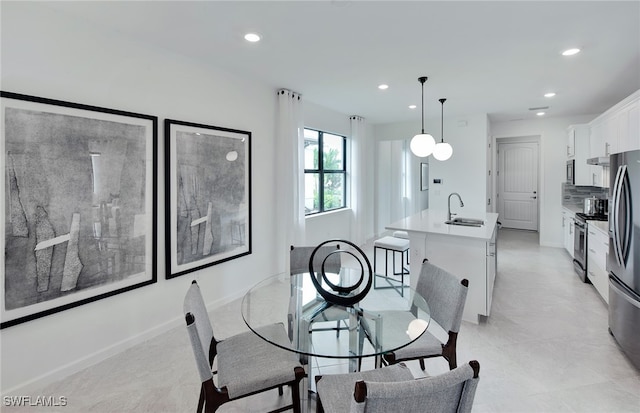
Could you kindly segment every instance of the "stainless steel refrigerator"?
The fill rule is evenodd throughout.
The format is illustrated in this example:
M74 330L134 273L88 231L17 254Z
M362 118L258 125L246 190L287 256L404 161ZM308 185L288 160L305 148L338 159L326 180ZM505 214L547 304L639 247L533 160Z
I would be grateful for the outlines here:
M640 150L610 155L610 165L609 250L607 262L607 269L609 273L609 330L633 364L640 369Z

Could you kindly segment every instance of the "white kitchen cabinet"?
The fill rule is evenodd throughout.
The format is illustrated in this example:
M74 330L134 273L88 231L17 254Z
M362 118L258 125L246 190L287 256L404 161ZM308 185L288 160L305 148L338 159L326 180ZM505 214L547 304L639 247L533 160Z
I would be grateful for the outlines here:
M588 224L587 229L587 276L605 302L608 303L608 274L606 270L606 264L609 247L609 240L608 236L604 231L597 227L598 223L593 221L587 221Z
M564 238L564 248L573 259L574 257L574 225L575 213L567 208L563 208L562 217L562 222Z
M604 143L604 156L608 156L613 153L618 153L618 136L620 117L620 113L612 113L604 119L604 123L602 143Z
M385 229L394 230L408 231L411 248L410 284L414 289L417 285L422 263L425 258L434 264L462 279L468 279L469 285L463 316L463 320L477 324L480 316L490 316L493 291L497 268L497 222L498 214L487 212L477 212L467 217L483 220L485 224L479 227L469 227L443 224L447 218L446 211L427 209L389 225Z
M610 176L610 167L608 166L593 165L591 168L591 186L603 188L609 188L610 184L609 178Z
M617 114L607 112L600 116L590 123L590 158L601 157L607 157L612 153L616 153L618 146L618 123Z
M604 126L602 119L598 118L590 123L590 136L589 140L590 146L590 158L596 158L594 157L604 156L603 132Z
M568 141L572 143L573 158L575 159L574 178L576 186L593 186L592 166L587 164L587 160L590 156L590 136L589 125L585 124L580 125L570 125L568 128ZM567 145L568 153L570 145Z
M570 127L568 128L567 139L566 152L567 158L572 159L575 155L576 133L576 132L574 128Z
M603 119L598 118L598 119L590 124L589 147L589 158L603 157L605 154L604 130L606 125ZM590 177L591 181L590 186L603 187L608 187L608 176L605 181L604 172L604 167L597 165L589 165L590 171Z
M469 279L469 287L463 315L464 320L477 324L479 320L478 315L489 316L491 312L494 285L496 276L496 258L493 244L496 236L492 236L489 240L475 239L471 238L446 236L439 234L430 234L421 236L424 247L424 256L418 257L412 253L416 252L413 244L419 244L414 242L414 238L410 232L411 252L412 250L411 263L420 262L426 257L431 263L440 267L461 278ZM411 270L414 274L413 264Z
M590 129L590 136L589 140L590 146L590 157L597 157L608 156L611 154L640 149L640 89L605 112L589 123Z
M618 122L618 151L623 152L640 149L640 102L636 99L623 107L620 112L617 118Z

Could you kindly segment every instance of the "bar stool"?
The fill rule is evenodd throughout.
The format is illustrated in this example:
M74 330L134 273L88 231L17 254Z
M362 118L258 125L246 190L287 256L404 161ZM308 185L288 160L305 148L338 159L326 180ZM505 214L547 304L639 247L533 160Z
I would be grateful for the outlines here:
M393 237L405 239L407 239L408 241L409 237L408 232L399 230L393 232ZM408 253L407 252L406 263L408 265L410 265L410 261L409 258L410 254Z
M374 283L373 288L378 289L393 288L397 290L401 296L403 296L404 288L391 283L388 279L388 253L392 252L393 270L393 275L400 275L400 281L404 286L404 276L409 274L409 270L404 266L405 255L408 263L409 251L409 240L392 236L386 236L374 241ZM385 251L385 272L384 277L377 274L377 249L381 249ZM376 281L378 277L384 278L390 286L385 286L381 287L377 286ZM400 264L401 271L396 273L396 256L399 252L401 261Z
M393 237L405 239L409 239L409 237L408 232L404 231L399 231L399 230L393 232Z

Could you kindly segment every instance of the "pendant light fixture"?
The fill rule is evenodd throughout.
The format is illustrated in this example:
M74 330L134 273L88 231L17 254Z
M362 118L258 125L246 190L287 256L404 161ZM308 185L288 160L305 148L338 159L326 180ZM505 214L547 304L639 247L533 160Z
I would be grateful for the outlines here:
M424 84L428 78L425 75L424 77L417 78L422 85L422 128L421 133L416 135L411 139L410 144L410 148L413 154L419 157L426 157L430 155L433 151L435 146L435 141L432 135L424 133Z
M443 139L443 106L446 99L444 98L439 99L441 106L441 142L436 144L433 153L434 158L440 161L444 161L448 159L452 156L453 150L452 146L448 143L445 143Z

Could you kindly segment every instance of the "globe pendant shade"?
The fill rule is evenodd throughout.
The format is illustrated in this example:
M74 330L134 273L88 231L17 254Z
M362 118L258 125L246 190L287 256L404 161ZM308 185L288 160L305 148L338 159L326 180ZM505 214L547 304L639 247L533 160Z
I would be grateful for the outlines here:
M430 155L433 151L435 146L435 141L433 137L429 134L423 134L425 133L416 135L411 139L410 144L410 148L413 154L419 157L426 157Z
M443 142L436 144L433 153L434 158L440 161L444 161L449 159L452 156L453 150L452 146L449 143Z

